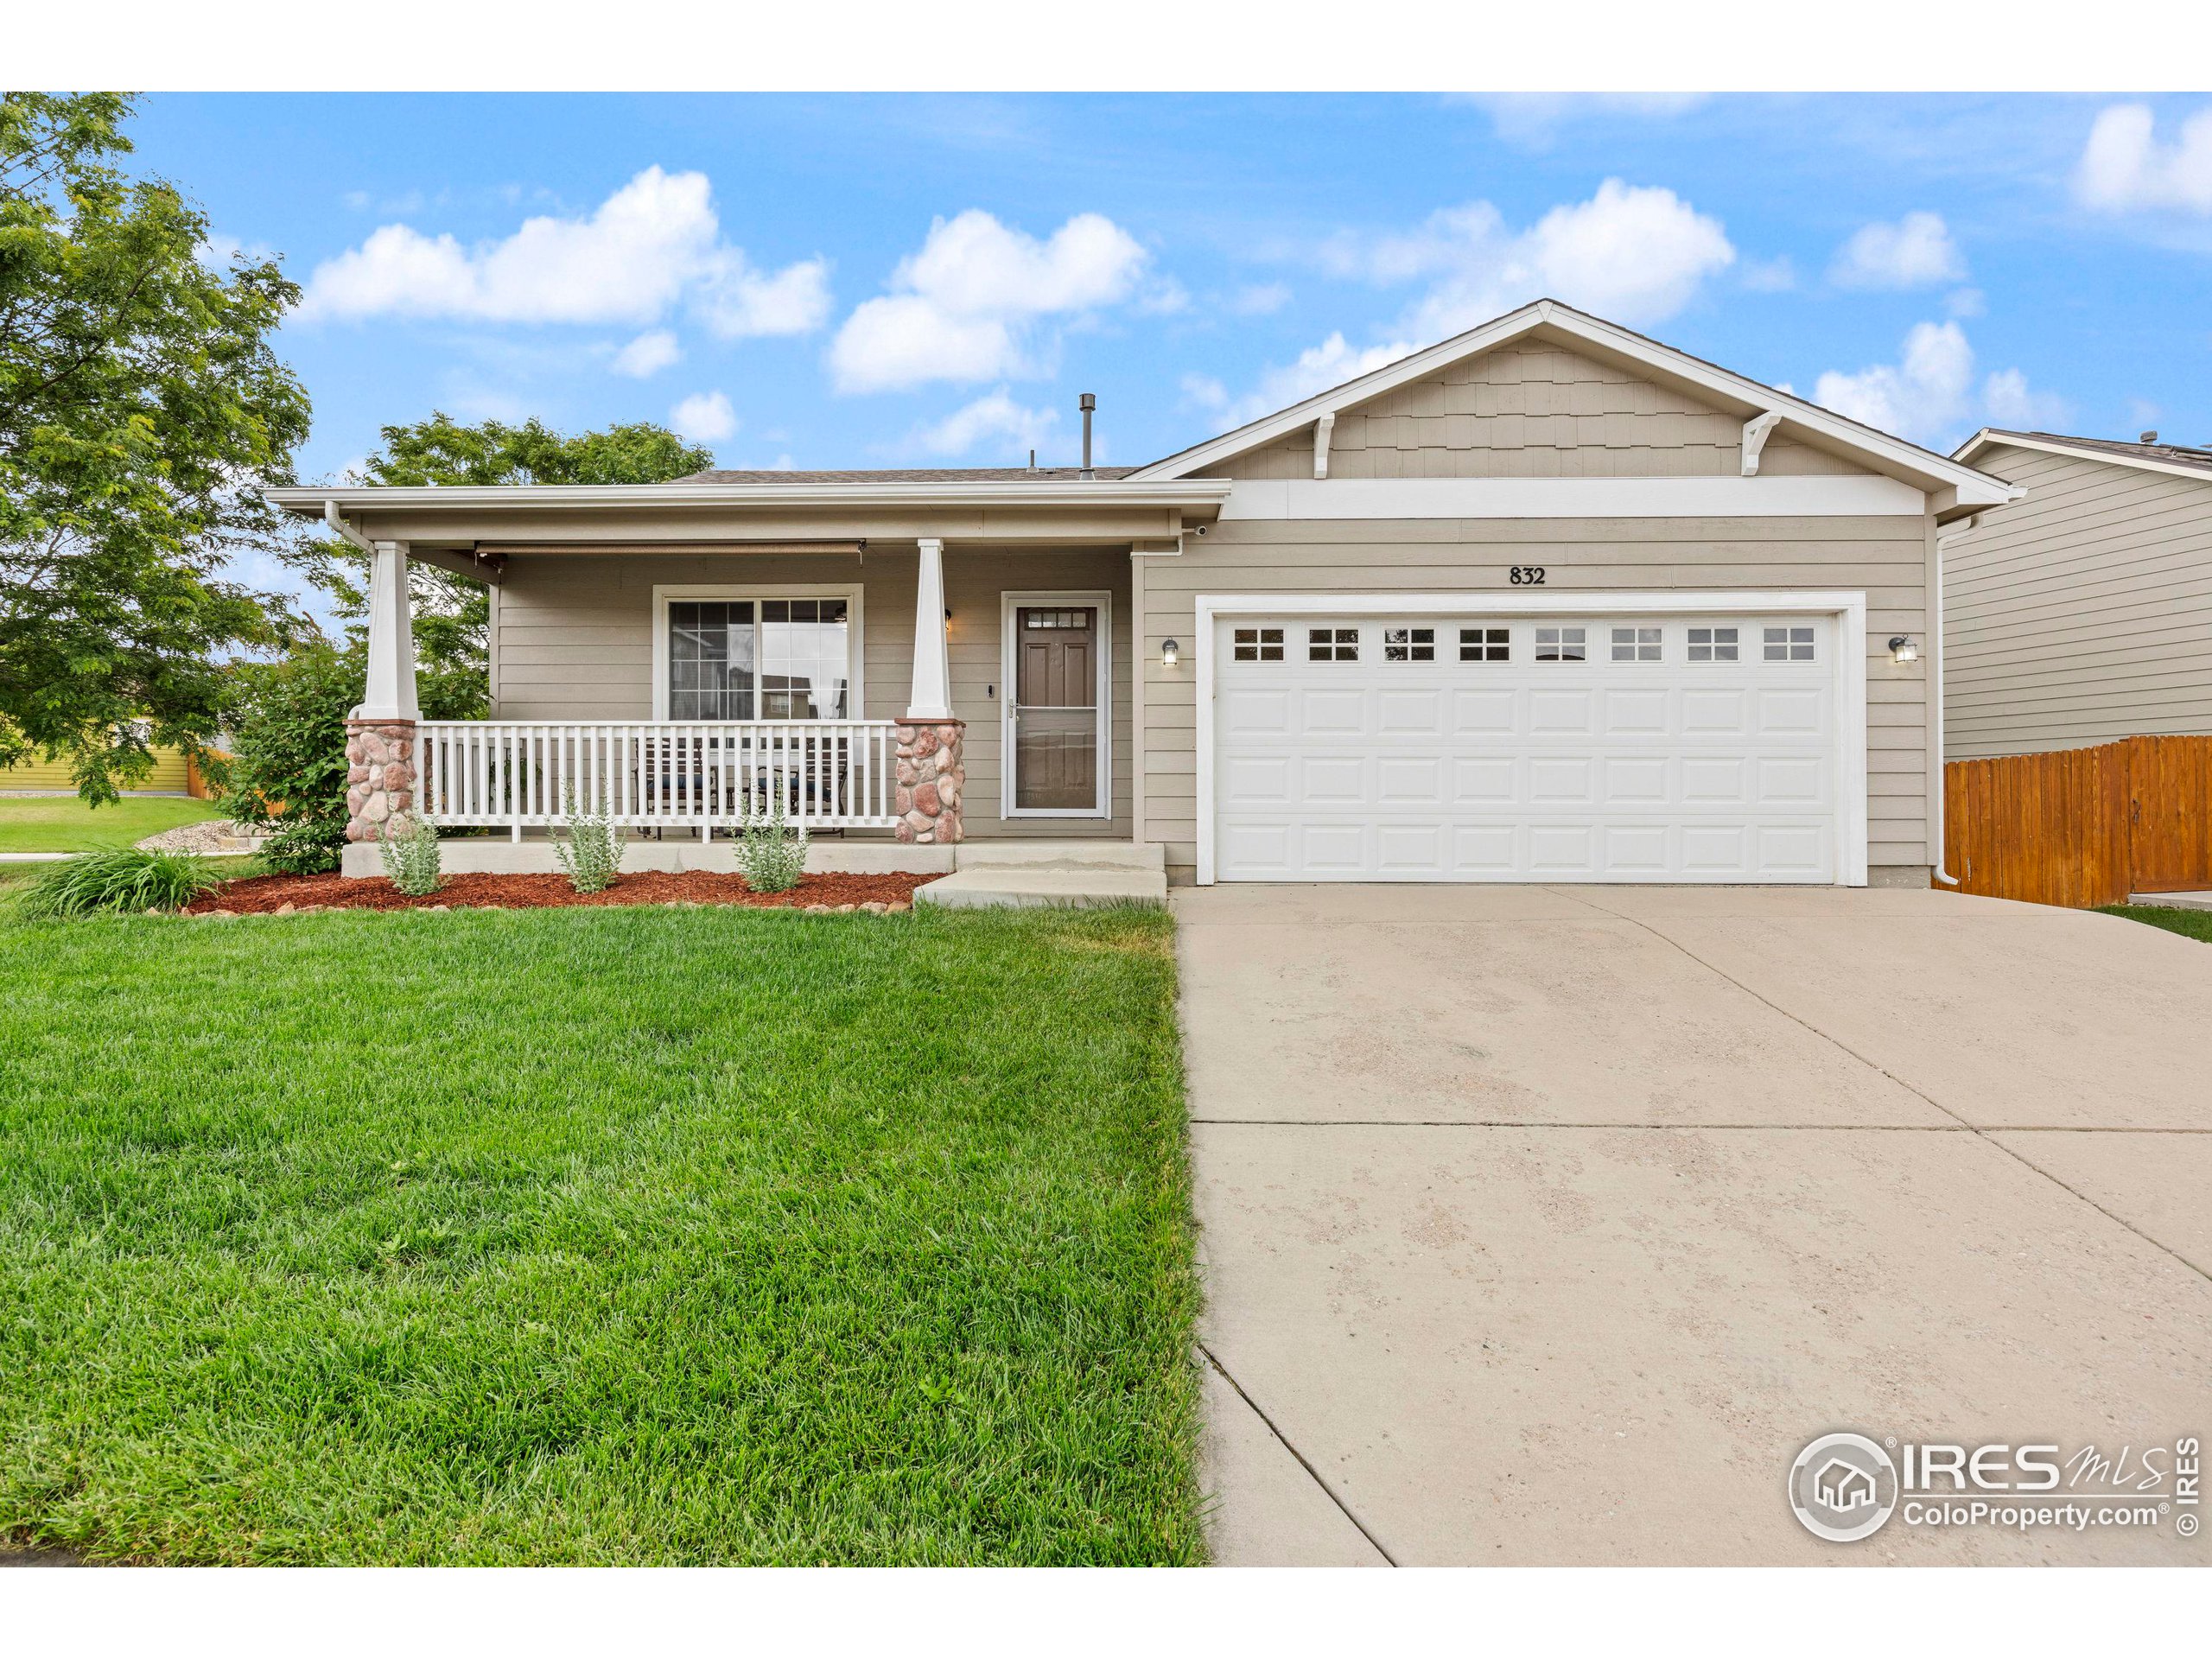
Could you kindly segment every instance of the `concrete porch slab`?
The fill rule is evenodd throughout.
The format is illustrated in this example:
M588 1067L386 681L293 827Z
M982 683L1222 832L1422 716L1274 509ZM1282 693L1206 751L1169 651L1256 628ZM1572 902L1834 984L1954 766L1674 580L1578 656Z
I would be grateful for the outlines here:
M1165 872L1107 865L1033 864L972 867L964 860L958 872L915 891L915 903L950 908L979 908L1048 906L1089 906L1129 904L1164 906L1167 899Z
M2128 901L2130 905L2169 907L2205 911L2212 911L2212 890L2132 893Z

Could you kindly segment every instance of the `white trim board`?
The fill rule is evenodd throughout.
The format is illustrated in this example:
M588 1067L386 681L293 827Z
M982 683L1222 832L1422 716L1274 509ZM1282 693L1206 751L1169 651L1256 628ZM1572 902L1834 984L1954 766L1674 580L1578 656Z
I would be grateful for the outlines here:
M849 720L868 719L864 677L866 643L862 583L654 584L652 597L652 720L669 720L669 667L668 606L670 600L689 601L838 598L848 601L849 690Z
M1567 592L1552 593L1346 594L1199 594L1195 597L1196 734L1197 882L1205 887L1215 882L1215 638L1218 619L1240 615L1415 615L1479 613L1484 616L1728 614L1827 614L1837 618L1838 757L1838 886L1865 887L1868 879L1869 803L1867 741L1866 594L1861 590L1797 591L1669 591Z
M1544 299L1135 472L1124 481L1136 483L1192 477L1208 467L1306 428L1322 415L1348 410L1459 360L1497 348L1543 327L1697 389L1741 419L1777 412L1785 434L1794 427L1884 467L1925 481L1925 487L1957 491L1959 506L1994 505L2015 498L2005 482L1954 459L1936 454L1551 299Z
M1922 517L1928 508L1925 494L1910 485L1884 476L1718 476L1688 477L1410 479L1241 480L1220 514L1223 520L1495 518Z
M1110 590L1001 590L1001 641L1000 714L1001 817L1006 819L1109 820L1112 818L1112 595ZM1014 620L1020 607L1091 607L1096 610L1097 787L1094 810L1016 807L1014 804L1015 773L1013 715L1018 668Z

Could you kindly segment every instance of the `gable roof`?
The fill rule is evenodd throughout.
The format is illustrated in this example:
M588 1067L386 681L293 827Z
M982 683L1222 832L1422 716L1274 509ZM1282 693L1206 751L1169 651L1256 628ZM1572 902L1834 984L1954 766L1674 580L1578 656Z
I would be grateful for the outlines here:
M1130 474L1133 480L1162 480L1199 474L1203 468L1307 428L1323 416L1343 411L1462 360L1535 334L1643 368L1746 419L1765 413L1778 414L1783 434L1815 436L1876 469L1936 492L1957 492L1951 510L1961 511L2015 500L2023 492L1991 474L1887 434L1553 300L1540 301Z
M1996 446L2004 445L2108 461L2152 471L2212 481L2212 448L2073 436L2034 431L2020 432L1985 427L1955 451L1956 460L1970 462Z

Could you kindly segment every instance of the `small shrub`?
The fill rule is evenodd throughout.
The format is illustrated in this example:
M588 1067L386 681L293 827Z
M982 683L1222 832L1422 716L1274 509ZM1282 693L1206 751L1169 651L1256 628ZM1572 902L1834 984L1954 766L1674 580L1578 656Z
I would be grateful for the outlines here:
M345 823L321 822L291 823L277 830L262 847L257 856L262 868L275 874L312 874L327 873L340 868L345 839Z
M741 870L753 891L763 893L783 893L797 886L804 872L808 841L804 825L792 833L787 824L779 791L772 797L769 814L763 816L749 804L741 823L741 838L737 856Z
M49 866L30 882L19 902L24 914L43 918L76 917L103 911L142 912L149 908L165 911L178 909L221 884L222 878L207 861L198 856L126 849L83 855Z
M567 836L555 840L556 857L576 893L585 894L599 893L611 886L619 873L621 852L615 831L601 802L590 812L578 813L572 787L564 792Z
M441 855L436 829L426 817L413 816L408 830L399 836L390 833L389 824L378 841L380 855L387 876L400 892L412 897L428 896L442 887Z

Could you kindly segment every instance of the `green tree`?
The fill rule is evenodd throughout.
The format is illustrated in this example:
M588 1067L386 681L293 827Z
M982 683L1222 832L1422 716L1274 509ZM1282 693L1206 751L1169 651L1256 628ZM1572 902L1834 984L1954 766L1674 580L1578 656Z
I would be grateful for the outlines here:
M380 448L364 465L361 481L383 486L648 484L677 479L713 466L713 454L652 423L632 423L573 435L557 433L534 418L515 426L493 420L469 426L436 411L427 421L380 429ZM480 718L488 708L488 601L482 584L423 561L410 562L420 693L424 706L447 709L444 718ZM365 613L366 556L348 543L319 539L309 545L314 578L332 594L340 616L356 620Z
M279 643L289 626L284 602L228 578L229 561L249 549L278 551L286 543L259 489L290 479L290 454L308 431L308 397L269 341L298 292L273 260L234 257L223 269L209 252L205 214L160 178L128 179L111 162L132 149L121 130L131 105L120 95L0 94L0 766L35 751L69 761L86 798L105 801L150 766L149 745L175 742L194 752L215 734L229 652Z

